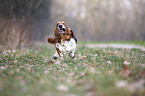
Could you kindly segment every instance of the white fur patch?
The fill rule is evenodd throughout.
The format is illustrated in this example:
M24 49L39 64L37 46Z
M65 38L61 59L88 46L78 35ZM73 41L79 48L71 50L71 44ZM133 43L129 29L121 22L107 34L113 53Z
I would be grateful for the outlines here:
M71 54L69 55L73 56L76 48L76 43L73 37L72 39L71 37L70 41L62 41L61 39L61 43L56 43L55 47L56 45L56 49L57 47L61 53L60 55L62 56L67 54Z

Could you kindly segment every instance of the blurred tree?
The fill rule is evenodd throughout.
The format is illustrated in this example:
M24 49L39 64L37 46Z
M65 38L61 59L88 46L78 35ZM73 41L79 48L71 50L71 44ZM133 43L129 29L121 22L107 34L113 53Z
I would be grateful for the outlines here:
M100 41L123 40L145 40L145 0L0 0L0 45L5 46L9 48L19 48L22 46L26 46L30 41L35 40L44 40L44 39L54 35L54 31L56 23L60 20L64 20L71 29L73 29L76 34L77 38L78 36L79 41Z
M79 40L94 41L98 40L96 41L125 40L145 40L145 26L144 28L145 22L145 0L54 0L51 7L51 23L52 25L49 30L54 30L55 25L57 21L61 20L65 20L72 29L76 32L79 39ZM51 35L54 32L50 31L52 32Z
M33 37L37 38L38 36L39 35L35 33L38 31L35 31L41 27L34 28L33 30L33 27L37 21L38 22L41 23L42 19L48 20L49 16L49 9L51 4L51 0L0 0L0 39L0 43L3 47L14 48L21 48L21 46L25 46L31 43L29 42L32 40L32 35L36 35L34 36ZM45 30L44 32L41 32L41 34L45 34Z

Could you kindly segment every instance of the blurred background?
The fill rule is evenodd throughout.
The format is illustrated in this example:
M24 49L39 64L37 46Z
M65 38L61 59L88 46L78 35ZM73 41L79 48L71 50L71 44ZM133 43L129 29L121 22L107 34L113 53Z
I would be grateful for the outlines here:
M0 0L0 48L16 48L18 49L24 46L28 46L32 44L32 41L42 41L47 42L47 37L54 37L54 32L56 25L59 20L64 20L67 24L74 32L79 41L122 41L141 40L145 40L145 0Z

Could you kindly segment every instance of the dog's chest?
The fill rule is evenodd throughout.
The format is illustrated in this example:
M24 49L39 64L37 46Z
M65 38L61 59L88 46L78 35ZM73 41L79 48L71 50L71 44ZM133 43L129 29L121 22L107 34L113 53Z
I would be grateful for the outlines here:
M72 38L71 37L70 41L61 41L61 43L56 43L56 48L58 48L61 53L64 54L71 52L69 51L75 50L76 47L76 43L74 39Z

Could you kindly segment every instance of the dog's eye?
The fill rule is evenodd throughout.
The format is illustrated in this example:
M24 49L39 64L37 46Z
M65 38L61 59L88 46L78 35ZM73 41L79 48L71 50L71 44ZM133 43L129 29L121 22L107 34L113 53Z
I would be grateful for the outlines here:
M65 25L65 23L62 24Z

